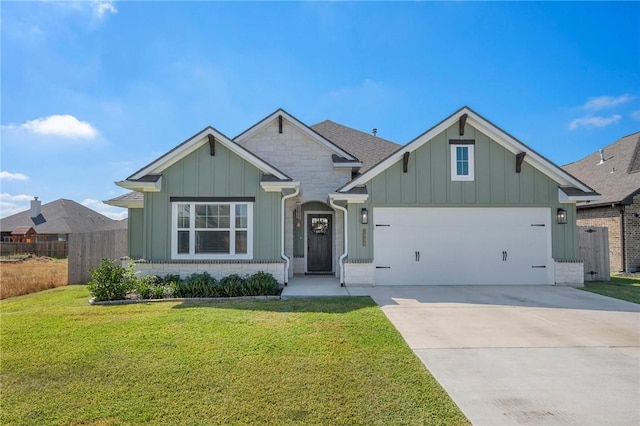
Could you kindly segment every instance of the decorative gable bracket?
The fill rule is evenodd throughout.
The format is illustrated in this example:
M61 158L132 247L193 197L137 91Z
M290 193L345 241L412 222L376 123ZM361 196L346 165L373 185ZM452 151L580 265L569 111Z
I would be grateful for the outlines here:
M210 154L211 156L215 156L215 136L211 134L207 135L210 148Z

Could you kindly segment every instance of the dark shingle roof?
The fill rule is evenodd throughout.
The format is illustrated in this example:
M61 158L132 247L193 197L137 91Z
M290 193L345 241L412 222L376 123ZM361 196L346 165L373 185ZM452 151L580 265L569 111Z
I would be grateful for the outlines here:
M362 173L401 147L401 146L392 142L376 136L338 124L329 120L326 120L317 124L310 126L312 129L344 150L352 154L362 162L362 166L360 172Z
M563 169L582 181L602 195L601 199L597 202L587 204L593 206L607 204L627 204L631 202L634 195L640 191L640 131L620 139L604 148L604 162L600 163L600 153L597 151L576 162L563 166ZM579 205L586 205L581 203Z
M30 210L25 211L0 219L0 232L11 232L16 228L20 226L32 226L38 234L68 234L92 231L109 224L114 220L82 205L74 201L66 199L58 199L58 200L48 203L42 205L40 215L34 219L30 217Z

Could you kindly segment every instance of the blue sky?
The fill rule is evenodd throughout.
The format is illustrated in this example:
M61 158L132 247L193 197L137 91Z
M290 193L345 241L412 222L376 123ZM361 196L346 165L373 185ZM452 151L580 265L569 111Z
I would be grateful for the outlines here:
M439 2L161 2L72 1L4 2L0 3L1 35L1 130L0 213L2 217L27 209L34 195L46 203L61 198L73 199L117 219L126 217L126 211L99 203L127 191L113 185L210 124L232 138L280 107L309 125L328 119L367 132L377 127L379 136L404 145L465 104L558 165L569 163L640 129L640 2L566 3L540 2L513 3Z

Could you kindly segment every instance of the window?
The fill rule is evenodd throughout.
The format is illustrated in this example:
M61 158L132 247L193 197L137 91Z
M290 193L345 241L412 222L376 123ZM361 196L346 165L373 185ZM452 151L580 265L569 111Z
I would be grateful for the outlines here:
M222 259L226 258L243 259L250 259L252 255L252 217L253 203L245 202L172 202L172 258L179 259Z
M474 145L451 144L451 179L455 181L474 181Z

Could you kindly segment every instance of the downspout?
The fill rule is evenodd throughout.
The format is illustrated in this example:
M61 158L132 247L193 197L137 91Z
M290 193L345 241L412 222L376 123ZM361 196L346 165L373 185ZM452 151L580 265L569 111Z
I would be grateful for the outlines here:
M286 208L285 205L287 200L296 196L299 194L300 190L299 186L296 186L293 193L286 195L282 196L281 222L281 257L285 262L285 269L284 278L283 282L286 287L288 283L288 278L290 263L290 259L286 256L285 251L285 238L286 234L285 223Z
M340 280L341 286L345 286L344 273L344 260L348 254L348 224L347 209L334 203L334 199L331 197L329 197L330 206L343 212L344 226L343 232L344 246L344 253L339 257L340 273Z

